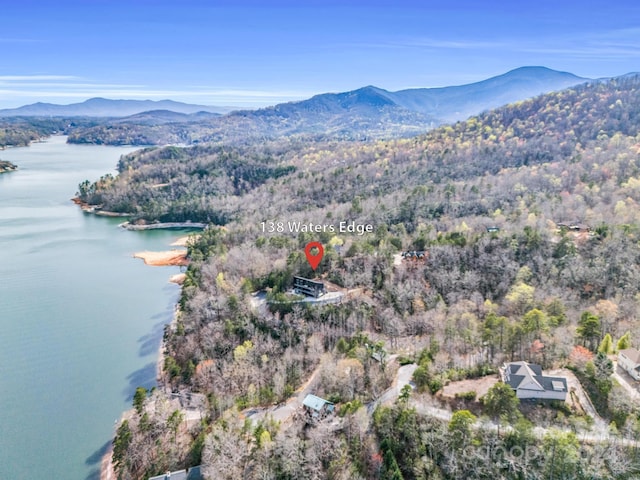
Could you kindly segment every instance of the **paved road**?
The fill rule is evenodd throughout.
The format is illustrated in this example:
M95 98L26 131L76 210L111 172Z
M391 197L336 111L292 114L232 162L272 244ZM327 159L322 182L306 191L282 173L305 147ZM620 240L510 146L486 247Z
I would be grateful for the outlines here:
M640 442L611 435L606 422L598 415L593 406L586 396L578 380L571 371L564 369L558 369L548 373L566 376L569 388L574 387L579 400L588 415L594 419L594 427L592 431L578 434L578 439L582 442L594 444L603 442L636 447L640 446ZM249 409L242 412L255 423L269 414L286 428L294 414L300 407L304 398L310 391L321 368L322 361L309 379L286 404L268 408ZM375 401L367 405L367 410L371 413L380 405L385 406L392 405L398 398L402 389L406 385L411 385L411 379L417 365L412 364L401 366L398 370L391 386ZM453 414L452 410L426 404L423 399L418 399L411 397L409 403L418 413L449 422ZM550 428L534 427L533 431L537 438L541 439L550 431L572 432L572 430L555 427ZM491 421L487 422L477 421L474 428L482 428L497 431L499 425ZM501 431L508 431L511 427L504 425L500 425ZM390 364L398 355L393 355L388 360Z

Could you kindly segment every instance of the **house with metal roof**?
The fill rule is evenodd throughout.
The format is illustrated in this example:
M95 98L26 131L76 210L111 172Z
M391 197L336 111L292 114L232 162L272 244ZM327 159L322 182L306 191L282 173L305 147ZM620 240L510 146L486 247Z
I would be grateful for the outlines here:
M307 412L314 418L321 418L333 412L335 407L333 403L312 394L308 394L303 401L303 405Z
M500 371L503 382L509 385L515 390L517 398L522 399L532 399L565 400L568 389L566 377L553 377L543 375L542 369L539 365L533 364L524 361L505 363Z
M166 474L152 477L148 480L204 480L201 471L201 466L195 466L197 467L186 468L188 469L172 472L167 472Z
M634 348L628 348L630 349L625 349L618 352L618 365L626 371L636 380L640 380L640 351Z

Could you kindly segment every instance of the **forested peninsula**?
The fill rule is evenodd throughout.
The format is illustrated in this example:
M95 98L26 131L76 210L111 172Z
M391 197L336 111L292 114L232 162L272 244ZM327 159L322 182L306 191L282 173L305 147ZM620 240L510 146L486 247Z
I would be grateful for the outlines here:
M79 117L68 118L64 117L6 117L0 118L0 148L26 146L30 145L33 141L38 141L55 134L67 134L76 129L82 127L88 127L96 125L99 121L98 119Z
M121 158L117 174L79 185L81 200L148 221L203 221L212 225L188 243L188 264L175 323L165 329L162 389L136 391L133 412L118 426L112 458L119 479L138 479L199 464L209 479L414 479L631 478L639 468L640 404L637 396L616 367L617 353L640 344L640 115L639 76L628 76L604 82L595 82L509 105L413 138L371 142L282 138L254 143L144 149ZM544 370L566 394L566 400L519 400L511 384L498 381L504 362L527 362ZM289 302L295 276L316 278L341 299L328 305ZM295 222L337 227L342 221L374 226L372 233L358 235L327 228L317 234L291 227ZM325 254L316 271L307 264L303 249L311 240L323 243Z

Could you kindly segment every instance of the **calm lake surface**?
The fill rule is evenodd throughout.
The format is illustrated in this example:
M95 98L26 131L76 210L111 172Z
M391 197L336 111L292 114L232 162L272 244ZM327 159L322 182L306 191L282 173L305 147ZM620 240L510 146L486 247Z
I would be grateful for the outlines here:
M37 478L79 480L98 478L101 457L114 431L114 421L129 407L135 387L142 385L148 387L155 385L155 368L163 326L170 321L179 292L178 287L168 283L169 276L179 272L178 267L149 267L131 256L136 251L170 249L169 244L184 232L168 231L129 232L116 227L123 219L108 219L86 214L70 202L79 182L113 172L120 156L134 148L66 145L64 137L55 137L29 147L0 151L0 158L19 165L19 171L0 175L0 480L23 480Z

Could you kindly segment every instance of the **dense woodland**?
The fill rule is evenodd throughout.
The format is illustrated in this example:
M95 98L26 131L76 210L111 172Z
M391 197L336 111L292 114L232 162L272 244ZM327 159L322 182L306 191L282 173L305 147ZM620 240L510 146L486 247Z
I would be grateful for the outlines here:
M124 119L116 122L103 122L99 125L77 129L69 134L68 142L116 145L151 145L221 143L226 144L238 142L272 140L287 136L301 135L344 140L407 136L416 135L439 123L429 116L393 105L375 104L359 108L334 109L321 104L302 110L289 103L253 111L237 111L221 117L197 121L191 120L157 124Z
M176 322L166 329L164 372L167 388L202 394L205 420L198 424L186 422L165 404L161 392L138 393L135 410L116 435L114 457L120 479L135 479L202 462L206 478L225 479L444 479L477 478L532 479L627 479L638 473L638 449L629 442L640 434L640 405L610 377L613 368L610 357L617 349L640 345L640 209L640 78L633 76L578 87L515 104L410 139L366 142L285 138L257 143L142 150L121 158L118 176L80 184L79 195L85 201L147 221L206 221L214 224L189 243L190 258ZM520 404L510 389L499 383L481 397L470 391L452 401L442 398L442 388L454 381L485 376L510 360L528 360L547 368L570 367L588 394L603 424L566 404ZM297 416L279 423L267 415L257 423L248 418L252 410L269 412L273 405L290 399L311 375L314 393L337 404L337 416L312 424ZM316 307L286 302L293 275L318 276L348 293L340 304ZM344 219L375 226L372 234L265 232L260 222L297 222L336 226ZM416 389L405 388L390 406L375 402L389 389L400 365L417 364L413 377ZM310 270L302 250L311 239L325 244L325 257L315 273ZM400 251L427 251L425 260L399 260ZM448 421L431 414L433 407L454 410ZM253 292L265 292L272 304L261 304ZM376 361L373 353L383 351L395 359Z
M66 134L77 128L93 126L97 124L100 120L88 118L41 117L11 117L9 118L0 118L0 148L19 146L27 146L32 142L37 141L54 134Z
M43 126L33 125L32 122L24 121L3 121L0 121L0 148L15 146L28 146L31 142L36 141L55 132L56 128L50 128Z

